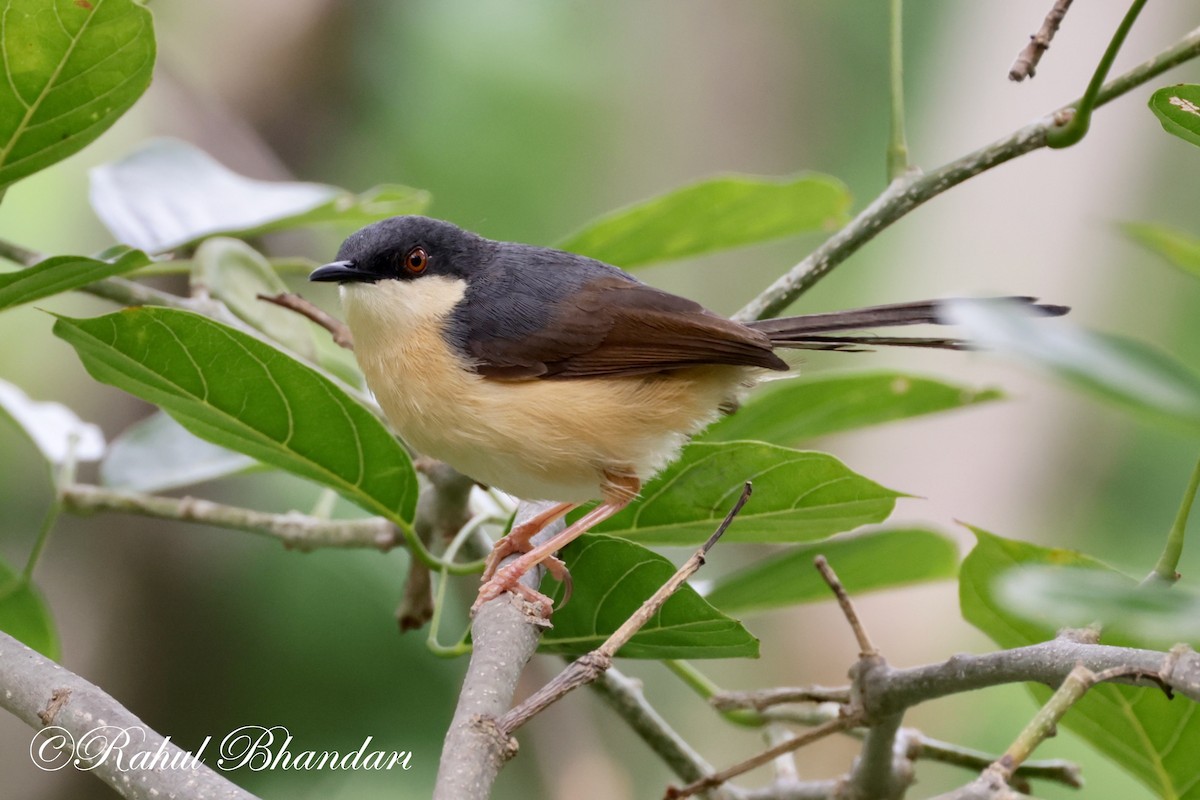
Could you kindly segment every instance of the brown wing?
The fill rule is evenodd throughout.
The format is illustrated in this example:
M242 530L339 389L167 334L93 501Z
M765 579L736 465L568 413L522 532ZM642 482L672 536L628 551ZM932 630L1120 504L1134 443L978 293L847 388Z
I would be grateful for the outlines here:
M690 300L617 276L603 276L590 281L542 311L545 324L519 337L473 336L467 346L480 374L505 381L538 378L573 378L646 374L705 364L739 365L786 370L787 364L774 354L767 335L715 314Z

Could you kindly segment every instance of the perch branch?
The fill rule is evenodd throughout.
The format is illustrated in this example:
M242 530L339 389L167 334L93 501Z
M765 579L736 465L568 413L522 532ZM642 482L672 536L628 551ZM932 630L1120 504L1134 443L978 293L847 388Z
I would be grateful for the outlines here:
M1045 18L1041 27L1035 34L1031 35L1029 44L1019 53L1008 74L1009 79L1016 82L1035 77L1037 67L1043 55L1049 48L1051 42L1058 30L1073 0L1057 0Z
M313 322L330 333L335 344L345 349L354 350L353 337L348 326L301 296L294 293L283 292L275 295L257 294L257 299L274 304L297 313Z
M18 642L0 631L0 705L37 731L31 745L31 755L45 767L63 767L73 762L78 769L88 769L122 796L134 800L172 797L217 800L254 800L254 796L233 784L152 729L99 688ZM120 745L122 758L97 756L109 742ZM129 768L138 763L154 764L152 769Z
M593 681L601 674L609 669L616 654L662 607L705 562L708 553L732 523L751 495L751 484L747 482L735 504L711 536L674 574L598 647L570 664L552 680L519 705L508 712L499 720L498 726L505 735L510 735L535 716L574 689Z

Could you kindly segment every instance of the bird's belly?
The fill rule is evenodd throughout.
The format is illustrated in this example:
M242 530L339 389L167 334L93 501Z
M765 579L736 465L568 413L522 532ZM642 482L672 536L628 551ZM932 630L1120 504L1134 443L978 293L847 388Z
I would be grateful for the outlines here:
M560 380L498 381L478 376L436 336L422 342L413 337L378 348L355 348L370 386L390 421L407 443L420 452L443 461L480 482L524 498L578 502L601 497L608 475L633 475L645 481L674 458L688 437L716 418L719 406L734 397L747 372L744 368L718 366L676 371L669 375Z

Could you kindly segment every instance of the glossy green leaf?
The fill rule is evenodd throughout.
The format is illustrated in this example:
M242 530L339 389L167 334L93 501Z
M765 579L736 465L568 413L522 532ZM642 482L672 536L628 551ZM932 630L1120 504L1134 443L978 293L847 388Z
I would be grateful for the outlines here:
M0 417L8 417L35 445L50 465L61 465L69 454L78 462L96 461L104 455L106 447L105 438L100 428L94 424L83 421L68 407L54 401L36 401L27 396L21 388L0 379Z
M758 440L784 445L793 445L819 436L967 406L1001 398L1003 393L993 389L974 390L931 379L892 371L873 371L811 375L776 381L756 391L737 413L720 419L701 436L702 441Z
M760 242L814 230L830 230L844 224L851 201L848 189L834 177L807 173L796 178L778 179L736 175L714 177L606 214L560 242L557 247L627 268L657 261L676 259Z
M60 646L57 631L47 605L40 591L24 581L16 571L0 559L0 629L27 646L53 660L60 659Z
M1168 226L1154 223L1126 223L1123 227L1127 234L1142 245L1161 256L1175 266L1195 276L1200 277L1200 238Z
M312 324L299 314L259 299L258 294L275 295L288 291L288 287L274 271L265 257L247 244L239 240L225 237L215 237L202 242L195 255L196 269L193 279L200 282L242 320L305 359L313 360L317 354Z
M950 308L952 318L966 329L966 337L987 349L1011 356L1043 369L1100 398L1147 418L1200 432L1200 377L1167 354L1149 346L1126 338L1090 332L1071 325L1067 320L1037 318L1006 302L955 301Z
M829 454L784 448L759 442L732 442L724 443L695 443L684 449L682 456L647 484L633 504L595 529L646 544L671 545L700 544L709 537L739 496L746 481L753 481L754 493L722 540L726 542L798 542L819 539L863 525L881 522L891 513L896 498L902 495L857 474Z
M1067 713L1060 724L1077 733L1103 753L1146 784L1161 797L1188 800L1200 800L1200 719L1195 702L1167 699L1161 691L1105 683L1091 690ZM964 561L960 573L960 601L963 617L1005 648L1018 647L1052 639L1055 628L1012 613L997 595L997 581L1002 573L1017 566L1039 565L1096 570L1132 586L1135 582L1086 555L1010 540L976 529L977 545ZM1046 686L1030 685L1038 704L1046 702L1051 693ZM1138 642L1105 633L1104 641L1109 644L1138 646Z
M876 590L954 577L958 566L958 551L954 541L936 532L919 529L897 529L872 531L791 547L718 580L704 598L730 615L834 598L828 587L813 565L816 555L824 555L837 572L847 590L853 595Z
M47 167L80 150L104 132L141 96L150 83L156 54L151 15L142 5L129 0L5 0L0 3L0 69L5 73L0 82L0 188Z
M1076 569L1030 565L1009 570L1001 576L996 588L996 597L1011 613L1053 628L1087 626L1094 623L1101 624L1106 635L1134 639L1151 646L1167 649L1181 641L1200 641L1200 597L1185 586L1169 587L1161 583L1153 583L1143 586L1118 573L1093 569Z
M1190 84L1180 84L1159 89L1151 95L1149 106L1167 132L1200 147L1200 85Z
M100 464L100 483L110 487L145 492L162 492L240 473L255 468L260 463L247 456L198 438L166 414L158 412L130 426L110 444L108 453Z
M32 266L12 272L0 273L0 311L66 291L76 289L106 278L127 273L151 263L151 259L144 253L136 250L125 250L116 259L108 260L66 255L48 258Z
M245 238L273 231L317 224L339 224L351 229L397 214L418 213L428 205L428 193L398 185L378 186L358 196L333 186L311 183L262 181L247 178L228 169L198 148L177 140L159 139L150 141L121 160L92 169L90 198L94 211L119 241L150 251L162 251L193 244L208 236L223 235Z
M599 534L586 534L561 552L574 580L572 599L559 608L563 588L551 579L543 587L556 602L552 628L543 633L540 651L579 656L599 646L677 571L669 560L635 543ZM674 594L637 634L617 654L626 658L675 659L758 657L758 641L737 621L716 610L687 584Z
M407 527L413 518L417 492L415 473L405 451L372 413L356 402L324 376L264 342L199 315L174 309L143 307L89 319L58 318L53 332L74 347L92 377L156 404L198 437L333 488L365 509Z

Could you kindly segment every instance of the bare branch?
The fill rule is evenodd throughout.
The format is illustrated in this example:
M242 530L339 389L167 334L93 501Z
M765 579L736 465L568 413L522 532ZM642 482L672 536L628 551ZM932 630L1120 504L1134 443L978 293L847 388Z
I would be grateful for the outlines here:
M274 304L299 314L303 316L329 332L335 344L345 349L354 350L353 337L348 326L298 294L287 292L274 295L258 294L257 299Z
M761 690L741 691L724 691L713 696L710 701L714 708L723 711L745 708L761 711L778 704L807 702L814 703L823 703L828 702L844 704L850 702L850 689L846 687L827 687L814 685L805 687L780 687Z
M504 715L498 723L501 731L511 734L539 713L574 689L591 682L611 667L613 657L662 607L673 594L705 563L706 555L724 533L750 497L752 491L751 484L747 481L738 500L708 540L649 598L615 631L597 648L573 662L557 676L518 706Z
M278 539L287 547L305 551L324 547L347 548L371 548L386 551L403 544L403 539L393 523L379 517L351 520L326 520L293 511L282 514L271 514L190 497L174 498L83 484L75 484L61 488L60 493L64 509L77 514L88 514L104 511L115 511L162 519L191 522L250 532Z
M1037 66L1050 44L1073 0L1056 0L1053 7L1045 18L1041 27L1036 33L1030 36L1030 42L1018 55L1008 74L1009 79L1016 82L1035 77Z
M905 728L900 731L900 737L903 741L909 758L932 760L981 772L999 757L987 753L929 737L916 729ZM1038 779L1057 782L1075 788L1081 788L1083 784L1080 768L1076 763L1052 758L1052 760L1027 761L1019 766L1012 778L1021 780Z
M30 753L48 766L78 762L124 797L139 800L170 797L207 798L214 800L254 800L254 796L232 783L152 729L99 688L18 642L0 631L0 705L36 730ZM120 759L108 757L93 763L87 755L105 751L104 741L123 743ZM144 762L147 770L129 767Z
M852 602L836 574L823 555L818 555L814 561L815 566L834 594L855 636L860 648L860 657L867 658L878 656L879 652L874 646L862 623Z
M736 777L769 762L783 754L792 752L834 733L854 727L862 722L861 718L851 715L829 721L785 741L733 766L681 788L669 787L664 797L670 800L689 797L709 789L715 788Z

